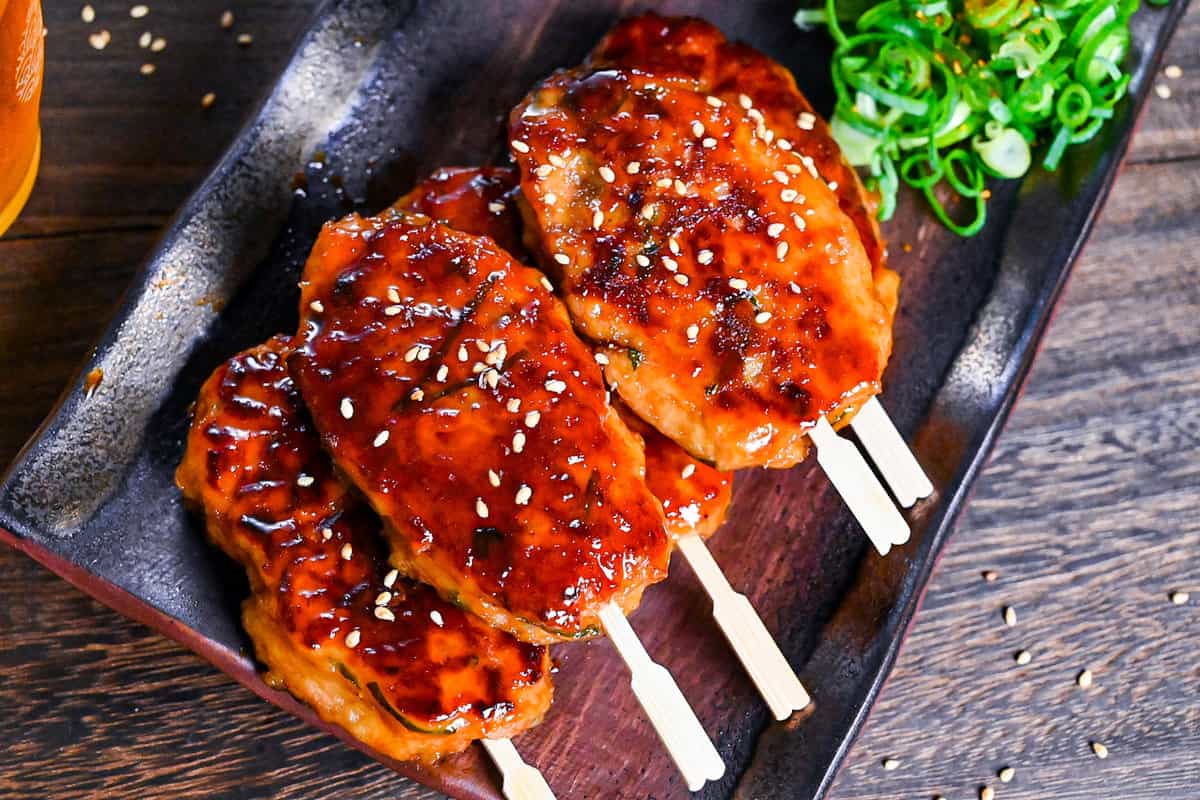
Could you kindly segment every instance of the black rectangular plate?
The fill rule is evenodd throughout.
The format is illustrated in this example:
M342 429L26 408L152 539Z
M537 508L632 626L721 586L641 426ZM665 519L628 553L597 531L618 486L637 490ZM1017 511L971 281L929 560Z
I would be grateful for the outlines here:
M209 371L233 352L295 327L298 271L322 221L350 211L380 209L433 167L502 160L504 118L532 83L555 68L576 63L618 17L652 5L618 3L333 0L322 7L271 94L216 168L178 214L141 271L113 324L52 415L16 460L0 487L0 537L113 607L176 638L269 700L315 722L314 715L259 681L237 618L246 583L184 512L172 476L182 451L189 405ZM1016 397L1055 301L1118 169L1159 57L1186 4L1142 9L1134 18L1131 93L1101 137L1070 152L1060 171L997 185L984 233L964 242L934 225L916 200L907 196L885 233L893 243L893 264L903 277L895 352L885 378L884 402L930 472L938 491L910 514L914 538L886 559L876 557L814 465L740 475L729 523L711 544L734 584L751 596L816 698L810 713L786 724L774 724L708 619L708 602L686 567L651 592L633 619L653 655L672 669L723 753L728 775L702 792L702 797L809 798L822 796L891 667L926 583L974 478ZM679 797L687 793L623 685L627 677L609 646L600 642L559 647L558 703L545 724L518 739L520 749L566 797ZM792 2L653 3L661 12L702 15L788 65L819 109L830 106L827 38L791 27ZM393 764L399 771L463 798L497 797L495 776L474 752L429 769ZM95 367L104 371L99 389L87 396L82 377Z

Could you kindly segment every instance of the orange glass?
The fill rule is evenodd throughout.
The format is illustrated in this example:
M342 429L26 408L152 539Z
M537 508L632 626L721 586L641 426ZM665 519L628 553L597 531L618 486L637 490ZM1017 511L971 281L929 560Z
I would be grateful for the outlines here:
M0 236L12 224L28 197L36 176L40 155L39 105L44 71L44 48L43 23L40 0L0 0Z

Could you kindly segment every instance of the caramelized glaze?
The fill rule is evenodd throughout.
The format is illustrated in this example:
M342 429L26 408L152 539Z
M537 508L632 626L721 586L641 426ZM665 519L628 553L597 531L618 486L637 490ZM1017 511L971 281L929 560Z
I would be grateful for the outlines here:
M393 212L378 218L351 217L325 226L305 267L297 348L288 363L333 460L384 519L395 565L495 625L528 641L549 642L598 634L598 610L610 601L632 610L646 586L665 577L670 546L661 509L642 479L643 453L608 402L600 371L586 345L574 336L565 310L537 271L520 265L488 239L461 233L416 215Z
M376 517L338 481L301 404L284 362L287 338L280 337L236 356L218 368L202 388L177 480L188 500L202 507L212 541L246 568L253 592L244 607L244 620L259 656L270 670L268 679L312 706L323 719L343 727L377 751L399 759L428 758L462 749L476 738L510 736L537 723L550 705L552 693L547 649L517 641L441 599L427 587L388 575Z
M694 79L643 74L631 69L610 69L559 72L542 83L513 111L510 122L511 149L522 173L522 201L528 204L526 238L535 245L539 261L556 274L578 329L607 350L606 375L632 410L698 458L725 470L751 466L787 467L804 459L808 430L821 415L836 418L879 390L879 379L891 349L890 312L875 288L873 269L858 232L811 156L783 147L755 110L705 94Z
M519 181L514 170L507 167L449 167L439 169L423 180L394 204L394 208L421 213L459 231L480 236L487 236L518 261L529 261L522 243L521 220L515 204Z

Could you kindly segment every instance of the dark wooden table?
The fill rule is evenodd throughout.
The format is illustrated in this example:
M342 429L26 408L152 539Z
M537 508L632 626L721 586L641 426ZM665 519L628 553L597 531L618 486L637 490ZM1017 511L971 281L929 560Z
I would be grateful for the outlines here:
M1200 798L1200 614L1200 97L1200 9L1193 5L1167 57L1184 75L1160 79L1172 96L1152 98L1121 176L1069 287L1026 390L947 552L894 674L832 793L833 799L969 797L989 783L1002 799ZM211 166L278 71L314 3L276 0L152 3L149 17L131 20L126 3L93 0L98 21L82 23L79 3L47 0L47 82L43 106L45 141L40 179L25 214L0 247L0 465L8 462L45 414L101 329L130 277L170 215ZM0 559L0 797L304 797L425 798L435 796L252 696L185 650L92 601L23 557L3 549ZM161 53L139 48L137 39L147 29L168 41ZM110 29L113 41L101 52L88 45L88 32ZM232 32L218 26L226 6L237 15ZM1015 767L1014 781L1002 785L995 775L1004 766ZM1084 667L1095 675L1090 690L1075 685ZM1004 626L1001 609L1014 606L1018 624ZM1034 656L1026 667L1013 662L1020 648ZM1194 597L1175 605L1169 595L1191 589ZM1108 746L1107 760L1093 755L1093 740Z

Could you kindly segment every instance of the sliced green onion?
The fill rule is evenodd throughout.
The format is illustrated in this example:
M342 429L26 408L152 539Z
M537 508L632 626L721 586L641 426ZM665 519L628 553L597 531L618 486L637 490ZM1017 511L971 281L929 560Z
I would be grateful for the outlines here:
M1031 164L1032 158L1029 144L1019 132L1011 128L1005 128L1001 131L984 139L976 136L972 141L972 148L979 156L981 162L991 173L999 177L1011 179L1022 177L1028 170Z

